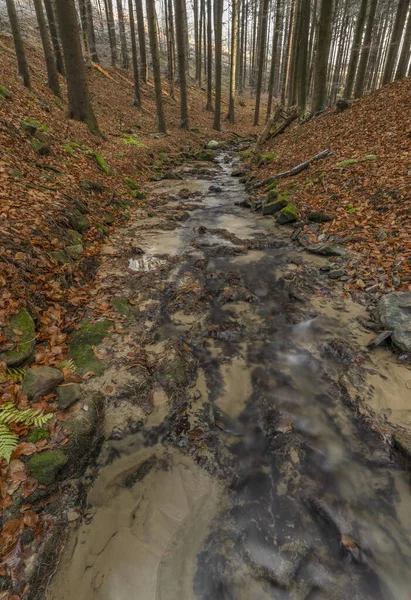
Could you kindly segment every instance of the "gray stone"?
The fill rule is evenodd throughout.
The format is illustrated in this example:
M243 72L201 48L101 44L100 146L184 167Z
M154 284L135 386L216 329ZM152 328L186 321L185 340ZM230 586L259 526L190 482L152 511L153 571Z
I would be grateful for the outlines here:
M384 296L379 300L378 307L378 315L381 322L385 329L393 332L392 340L397 347L406 352L411 352L411 292L406 292L402 293L398 292L394 292Z
M29 399L32 399L52 393L58 385L64 381L64 376L60 370L50 367L44 366L46 367L32 368L28 370L24 378L22 387L23 393L27 395Z
M307 217L309 221L316 223L323 223L332 221L335 218L332 216L324 213L316 212L310 212Z
M329 272L328 277L331 279L337 279L341 278L345 274L344 270L340 269L336 269Z
M311 253L326 256L346 256L346 249L343 247L336 244L330 243L319 243L306 247L306 250Z
M70 407L76 402L81 399L81 388L79 384L73 383L63 386L59 386L56 391L59 403L60 408L64 410Z
M219 143L215 140L210 140L212 141L208 142L207 147L209 149L217 149L219 147Z
M393 276L392 281L393 285L398 288L401 287L401 281L399 277L397 276Z
M83 246L80 244L75 244L77 245L72 245L65 248L66 251L69 256L74 260L79 260L82 258L83 252Z
M280 211L287 206L288 202L285 200L274 200L274 201L264 204L262 208L262 214L265 215L271 215L275 214Z

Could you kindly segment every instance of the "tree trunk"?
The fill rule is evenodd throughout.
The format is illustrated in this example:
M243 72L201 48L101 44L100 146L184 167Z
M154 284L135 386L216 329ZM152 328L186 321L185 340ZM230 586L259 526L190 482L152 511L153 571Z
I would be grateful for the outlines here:
M106 16L110 47L111 55L111 61L113 66L115 66L117 59L117 51L115 29L114 18L112 0L104 0Z
M129 68L129 59L127 46L127 42L125 28L124 15L122 2L124 0L117 0L117 7L120 37L121 46L122 66L125 70Z
M134 15L133 0L128 0L129 15L130 29L131 39L132 61L134 80L134 104L137 108L141 108L141 97L139 79L139 72L137 54L136 34L135 25Z
M237 42L237 9L238 7L237 0L232 0L232 26L231 49L231 64L230 73L229 96L229 106L227 119L232 123L236 122L235 121L235 101L236 79Z
M281 30L281 22L282 0L277 0L275 23L275 27L273 35L270 75L268 90L267 113L267 120L270 116L271 112L273 95L275 86L278 88L278 69L279 63L278 59L279 55L278 41Z
M199 54L199 9L198 0L193 0L193 6L194 28L195 52L195 58L194 56L195 64L195 78L198 82L199 76L199 72L198 68L199 62L198 58Z
M366 16L367 6L367 0L361 0L361 3L358 16L350 59L345 90L345 95L347 99L350 99L352 95L356 71L358 63L360 48Z
M301 7L301 12L299 32L299 38L298 42L300 47L298 56L297 69L297 82L298 104L302 118L305 118L305 116L307 105L308 81L308 49L309 35L310 13L310 0L302 0Z
M60 88L58 74L55 62L52 48L48 32L42 5L41 0L34 0L34 5L39 28L45 59L48 78L48 85L52 91L56 96L60 97Z
M364 37L360 60L359 62L354 92L354 97L358 98L363 95L366 71L369 58L373 30L378 0L371 0L370 8Z
M261 93L263 74L263 70L265 54L267 31L267 24L269 0L261 0L260 8L261 12L259 38L259 43L257 67L257 74L256 97L253 126L257 126L259 122L259 117Z
M188 113L187 82L186 75L187 70L186 61L185 35L183 17L183 5L184 0L175 0L175 12L176 32L176 36L178 55L178 65L180 85L180 107L181 121L180 125L181 129L189 130Z
M214 121L213 128L220 132L221 129L221 98L222 76L222 30L223 8L223 0L214 0L215 33L215 102Z
M69 117L86 123L91 133L101 136L102 135L98 126L90 100L78 26L76 10L74 0L56 0L55 5L65 62L68 92L68 102L69 100L68 113Z
M399 0L393 31L390 40L384 73L382 83L384 85L390 83L393 77L393 73L399 50L401 42L404 25L408 9L410 4L410 0Z
M136 8L138 31L138 38L139 42L140 58L141 78L144 83L147 83L148 79L148 66L146 48L144 18L142 0L135 0L136 4Z
M312 103L312 111L314 114L320 111L325 107L327 98L327 78L328 64L331 41L333 3L329 0L322 0L319 25L319 29L315 63L314 72L314 85Z
M202 35L204 15L204 0L200 0L199 30L198 51L197 65L198 73L198 84L201 89L202 83L202 52L203 42Z
M175 37L174 32L173 11L172 0L166 0L168 8L168 21L167 25L168 29L168 78L170 82L170 96L174 99L174 92L175 70Z
M59 41L55 17L51 0L44 0L44 2L47 18L50 34L51 39L53 47L54 56L57 70L61 75L65 76L64 64Z
M189 41L188 20L186 5L185 1L182 6L183 12L183 16L184 34L185 38L186 60L186 73L188 79L190 75L189 69L190 61L190 45Z
M212 94L212 3L211 5L212 0L207 0L207 98L206 111L213 111Z
M150 46L152 58L153 74L156 99L156 107L158 127L159 134L160 133L166 134L166 128L163 105L160 65L160 60L158 42L158 38L157 23L155 7L153 0L146 0L146 5L148 24L148 29Z
M297 102L297 72L298 56L300 48L299 40L298 38L300 30L300 24L302 0L296 0L296 5L294 19L292 42L289 77L288 96L288 106L295 105Z
M87 19L88 29L88 37L90 46L90 50L91 60L94 62L99 63L99 60L96 48L96 41L94 24L93 13L92 7L91 0L85 0L86 2Z
M289 87L289 83L291 76L291 59L293 44L294 29L295 23L296 4L296 0L291 0L291 6L288 27L288 32L287 49L285 57L285 62L283 76L283 80L282 97L281 102L284 106L287 96Z
M23 41L21 35L19 23L15 6L14 0L6 0L7 9L11 27L18 65L18 71L23 80L25 86L30 89L31 85L29 71L24 48Z
M409 12L407 26L405 32L402 49L395 76L395 80L401 79L405 77L407 73L407 68L409 61L410 57L411 39L411 8Z
M92 58L91 57L90 47L88 33L87 12L86 7L85 0L78 0L80 12L80 21L85 53L88 59Z

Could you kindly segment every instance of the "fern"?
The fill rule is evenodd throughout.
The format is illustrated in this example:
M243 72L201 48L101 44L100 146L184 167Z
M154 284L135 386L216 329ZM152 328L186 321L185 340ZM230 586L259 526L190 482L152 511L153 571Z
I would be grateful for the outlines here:
M34 426L38 428L43 426L53 417L52 413L43 414L41 410L34 410L30 408L22 411L18 410L10 401L0 406L0 457L4 457L8 463L12 453L18 443L18 437L9 429L8 424L13 423L22 424L26 426Z
M73 360L74 359L68 359L63 361L56 367L60 370L62 370L65 368L69 368L72 373L75 373L76 371L76 366Z
M26 373L26 370L22 368L9 368L1 373L0 374L0 383L4 383L10 379L12 379L16 383L21 383Z
M17 435L11 432L7 426L0 422L0 457L4 457L8 463L12 453L18 444L18 440Z

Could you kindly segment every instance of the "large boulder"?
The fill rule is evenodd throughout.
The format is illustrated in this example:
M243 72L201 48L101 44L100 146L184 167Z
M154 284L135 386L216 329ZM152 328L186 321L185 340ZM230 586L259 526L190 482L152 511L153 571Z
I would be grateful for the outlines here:
M411 352L411 292L396 292L385 295L381 298L378 305L378 316L384 328L388 330L393 331L392 340L397 347L406 352Z
M27 310L23 308L15 315L11 316L9 326L5 328L5 336L10 342L11 348L0 353L0 361L4 361L9 367L18 366L28 358L32 353L35 343L35 325L33 320Z
M23 392L31 399L34 399L38 397L47 395L53 392L57 386L64 381L63 373L59 370L54 368L45 366L46 367L32 368L28 370L24 378L22 388Z

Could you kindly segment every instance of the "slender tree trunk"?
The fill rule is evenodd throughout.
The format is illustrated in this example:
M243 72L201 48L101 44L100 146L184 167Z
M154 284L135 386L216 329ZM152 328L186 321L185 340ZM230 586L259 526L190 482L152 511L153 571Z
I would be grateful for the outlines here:
M89 41L90 49L91 60L96 63L99 63L99 60L96 47L96 41L94 24L92 4L91 5L91 0L85 0L86 4L87 17L88 33L88 37Z
M166 0L168 8L168 20L167 24L168 30L168 78L170 82L170 96L174 98L175 67L175 37L174 33L173 12L172 0Z
M408 9L410 4L410 0L399 0L394 26L390 40L384 73L382 83L384 85L390 83L393 77L395 65L397 58L401 42L404 25Z
M69 102L68 111L69 117L86 123L91 133L102 136L91 104L88 87L82 52L75 5L73 0L56 0L55 5L65 62Z
M281 30L281 22L282 0L277 0L275 23L275 27L273 35L272 46L272 51L269 83L268 88L267 115L267 120L270 116L272 107L272 102L275 85L276 84L278 89L278 58L279 54L278 41Z
M133 0L128 0L129 16L130 27L131 43L132 57L132 61L134 80L134 104L137 108L141 108L141 98L139 78L139 73L137 53L136 32L134 15Z
M236 74L237 46L237 9L238 7L237 0L232 0L232 25L231 48L231 62L230 75L229 98L229 106L227 118L231 123L235 123L235 102L236 80Z
M289 78L288 103L290 105L297 105L297 77L298 71L297 67L298 63L298 57L300 49L299 37L301 16L302 0L296 0L296 5L293 32L293 36L291 56L291 60Z
M260 22L259 43L257 76L256 97L253 126L259 125L259 120L260 104L262 84L264 60L267 34L267 24L269 0L261 0L260 8L261 14Z
M48 85L52 91L56 96L60 97L60 88L58 75L51 43L48 32L42 5L41 0L34 0L34 5L39 28L45 59L48 78Z
M105 6L106 16L109 38L112 65L115 66L117 59L117 51L116 38L113 9L112 0L104 0Z
M363 95L365 80L365 76L370 52L371 42L375 18L378 0L371 0L369 12L363 43L356 79L354 93L354 97L358 98Z
M212 94L212 0L207 0L207 99L206 110L213 111Z
M186 60L185 35L183 17L183 6L184 0L175 0L176 35L178 55L178 66L180 85L180 107L181 121L180 125L181 129L189 130L188 109L187 86L186 72L187 74Z
M55 18L53 7L51 0L44 0L44 2L47 18L50 34L51 39L53 47L54 56L57 70L61 75L65 76L64 64L60 46Z
M194 28L195 54L194 58L195 62L195 78L198 82L199 76L198 68L199 60L198 62L199 48L199 34L198 30L199 26L199 9L198 0L193 0L193 6Z
M87 59L91 59L91 55L90 48L88 33L87 12L85 0L79 0L80 17L81 27L82 34L85 52Z
M121 46L122 66L125 70L129 68L129 60L126 35L124 18L123 5L123 0L117 0L117 7L120 37Z
M308 49L309 35L310 13L310 0L302 0L301 9L301 13L299 33L299 43L300 47L298 56L297 71L297 82L298 102L302 117L305 117L307 105L308 83Z
M407 26L405 31L402 49L397 68L395 76L395 80L401 79L405 77L407 73L407 67L410 59L411 37L411 7L408 16Z
M314 85L312 103L312 111L314 114L320 111L325 107L327 98L327 78L328 64L331 40L333 3L329 0L322 0L319 24L319 29L314 72Z
M198 51L197 65L198 73L198 84L201 89L202 83L202 49L203 45L202 32L203 28L204 10L204 0L200 0L199 30Z
M215 102L214 121L213 128L219 131L221 130L221 105L222 71L222 30L223 8L223 0L214 0L215 33Z
M166 128L163 105L162 94L161 74L160 67L160 60L158 42L158 38L157 23L155 7L153 0L146 0L146 7L148 23L148 29L150 46L152 58L153 74L156 99L156 107L158 127L158 132L166 134Z
M367 0L361 0L361 3L358 16L350 59L345 90L345 95L347 99L351 98L353 90L355 77L358 63L361 43L366 18L367 4Z
M284 106L290 85L289 83L292 75L291 70L291 59L293 43L294 32L295 22L296 4L296 0L291 0L291 6L288 27L288 34L287 49L285 57L284 74L282 93L282 103Z
M144 18L142 0L135 0L136 4L136 8L138 31L138 35L140 55L141 79L145 84L148 80L148 67L146 47L145 33Z
M31 85L29 71L24 48L23 41L21 36L20 27L14 2L14 0L6 0L7 9L11 27L18 65L18 71L23 80L25 86L30 89Z

